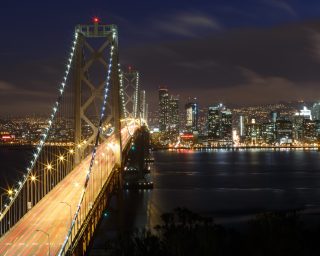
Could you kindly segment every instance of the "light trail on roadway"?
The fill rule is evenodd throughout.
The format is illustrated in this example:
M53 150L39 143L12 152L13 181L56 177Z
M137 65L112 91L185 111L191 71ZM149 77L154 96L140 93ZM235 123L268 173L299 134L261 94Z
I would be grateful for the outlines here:
M68 175L59 183L43 198L8 232L0 239L0 255L6 256L29 255L49 255L49 245L51 255L56 255L65 239L70 226L70 210L68 205L60 202L67 202L71 207L72 217L76 210L78 202L84 186L91 158L91 153ZM99 146L96 158L99 159L104 166L104 181L106 181L114 166L114 162L115 158L112 156L112 152L107 151L108 145L116 143L113 134L108 139ZM130 121L129 125L121 130L122 145L126 145L130 140L131 136L135 131L137 127L134 121ZM100 184L101 180L96 182ZM99 185L98 189L102 188ZM98 190L95 194L97 196Z

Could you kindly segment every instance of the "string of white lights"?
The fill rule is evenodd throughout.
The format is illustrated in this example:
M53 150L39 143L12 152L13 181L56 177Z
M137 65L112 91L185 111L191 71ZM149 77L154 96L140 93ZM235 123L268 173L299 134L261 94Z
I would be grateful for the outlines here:
M123 72L121 71L121 67L119 62L118 67L118 69L120 85L120 94L122 106L123 111L124 115L124 119L128 133L131 136L129 137L133 137L133 135L130 130L128 125L127 112L126 108L124 91L123 82Z
M48 136L51 130L52 126L54 120L60 104L61 103L63 94L65 90L67 84L68 78L74 57L76 48L78 41L78 31L76 31L74 36L73 45L72 43L70 54L68 58L66 68L63 79L59 87L59 93L53 107L52 112L48 121L48 126L44 130L40 137L40 139L35 151L33 154L33 158L30 162L29 167L26 168L26 174L23 175L23 180L18 182L18 184L13 188L14 194L8 198L10 203L4 204L3 209L0 209L0 222L11 207L21 191L24 185L28 180L29 176L33 169L35 165L46 142Z
M134 118L137 118L138 110L139 106L138 105L139 89L139 72L136 71L136 80L135 95L135 104L134 102L135 106L134 111L135 111L134 116Z
M107 77L105 85L104 93L103 102L101 110L98 130L94 147L92 153L90 164L87 173L86 178L82 192L80 196L79 202L71 224L68 233L62 246L58 254L59 255L63 255L63 253L65 249L68 242L68 239L71 237L72 231L80 212L82 203L85 197L87 190L92 169L94 163L99 140L99 137L102 132L102 126L106 108L109 88L111 75L111 69L112 71L114 48L113 41L111 44L110 51L110 55L108 67ZM116 37L116 32L114 29L113 31L112 37L114 41Z
M127 112L125 106L125 100L123 84L123 72L121 71L120 62L118 65L118 70L120 85L120 94L122 106L122 110L124 114L124 117L126 120L127 116Z

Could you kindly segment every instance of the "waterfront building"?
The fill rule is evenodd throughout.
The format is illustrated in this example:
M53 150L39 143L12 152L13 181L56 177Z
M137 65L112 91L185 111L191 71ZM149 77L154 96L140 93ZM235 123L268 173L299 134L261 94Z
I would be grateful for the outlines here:
M303 122L303 142L306 143L315 143L317 140L316 123L317 122L307 119L306 118Z
M168 132L172 135L178 135L180 130L179 119L179 97L175 97L171 96L169 100L169 111L168 128Z
M232 144L233 139L232 138L232 114L230 110L228 109L226 109L221 111L220 128L220 143L224 144Z
M298 143L302 141L303 137L303 128L304 116L296 115L294 115L292 119L293 121L293 137L294 141Z
M159 88L159 128L160 132L164 132L167 131L169 119L169 97L168 90L169 89L161 87L163 88Z
M208 109L206 108L199 108L198 121L198 130L199 134L203 135L207 135L207 121Z
M272 122L263 123L261 126L261 135L264 142L268 144L272 144L274 143L276 138L275 137L275 124L272 120Z
M199 112L198 107L198 103L195 101L198 99L194 98L191 100L189 97L189 102L185 105L186 117L186 131L189 132L197 132L198 130L198 116Z
M226 145L232 145L232 113L228 108L227 110L223 104L217 104L219 105L209 107L208 111L207 126L208 141L212 142L213 144Z
M320 102L316 102L315 104L314 102L312 109L311 108L312 118L314 120L320 120Z
M239 138L241 143L245 142L246 138L246 132L247 126L249 122L249 120L248 116L240 115L239 120L238 126L239 132Z
M261 125L257 123L255 119L252 119L250 123L246 125L246 143L250 144L251 145L256 145L261 144L262 140L261 131Z
M220 113L223 106L221 104L218 105L209 107L208 111L207 126L208 136L208 140L218 140L220 137Z
M240 115L239 128L239 132L240 138L244 136L245 134L245 124L244 120L245 120L243 115Z
M293 125L291 121L290 120L282 119L281 119L276 121L276 140L278 144L292 144L293 142Z

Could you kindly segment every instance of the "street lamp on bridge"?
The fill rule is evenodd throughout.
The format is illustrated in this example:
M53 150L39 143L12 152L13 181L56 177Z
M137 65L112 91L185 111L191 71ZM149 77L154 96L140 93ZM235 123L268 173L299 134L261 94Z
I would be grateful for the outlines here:
M72 224L72 209L71 204L67 203L69 202L62 201L59 203L67 205L69 207L70 213L70 228ZM68 229L67 230L68 232ZM71 234L72 236L72 233Z
M59 203L67 205L69 207L70 211L70 226L72 222L72 212L71 208L72 210L71 204L68 203L64 201L62 201Z
M51 256L50 251L50 246L51 248L50 243L50 237L49 233L46 232L40 229L36 229L36 232L41 232L45 234L46 236L47 234L48 240L48 246L49 250L48 251L48 255Z
M14 191L12 189L8 189L6 192L1 194L0 199L1 203L0 208L0 210L2 210L3 204L3 196L6 195L10 197L12 196Z

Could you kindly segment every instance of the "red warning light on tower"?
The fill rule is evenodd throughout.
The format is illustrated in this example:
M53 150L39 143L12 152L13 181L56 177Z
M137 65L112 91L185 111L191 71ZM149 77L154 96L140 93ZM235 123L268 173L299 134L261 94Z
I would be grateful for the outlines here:
M93 17L93 22L95 23L99 23L100 21L101 20L97 17Z

